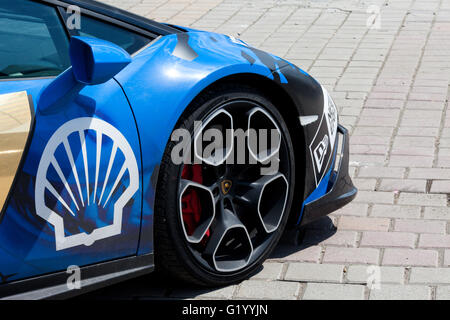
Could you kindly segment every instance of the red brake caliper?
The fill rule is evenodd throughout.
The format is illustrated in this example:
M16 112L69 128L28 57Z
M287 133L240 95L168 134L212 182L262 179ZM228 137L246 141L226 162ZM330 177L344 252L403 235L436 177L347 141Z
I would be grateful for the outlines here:
M193 233L201 220L202 209L200 200L196 191L192 189L188 190L190 191L184 193L182 199L182 215L184 224L187 232L190 237ZM203 183L202 168L198 163L194 165L184 165L182 173L182 179L184 179L201 184ZM209 237L210 232L209 229L206 233L206 237Z

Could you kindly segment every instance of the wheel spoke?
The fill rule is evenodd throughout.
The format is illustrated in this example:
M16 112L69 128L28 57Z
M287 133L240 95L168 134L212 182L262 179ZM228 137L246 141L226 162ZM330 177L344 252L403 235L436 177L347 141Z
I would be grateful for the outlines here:
M197 129L194 138L194 153L196 158L202 162L214 166L218 166L224 163L232 153L234 141L233 140L233 127L234 127L232 115L224 109L220 109L207 118L200 128Z
M183 179L180 182L179 206L180 216L185 236L188 242L193 243L198 243L202 240L209 228L215 216L215 210L217 199L210 188L204 186L198 183Z
M247 138L247 145L250 155L259 162L266 163L278 153L281 145L281 132L277 124L270 114L260 107L257 107L250 110L247 114L248 119Z
M216 220L217 223L203 253L206 259L212 263L217 270L225 272L231 272L245 267L248 263L253 252L253 248L252 243L246 228L240 220L230 209L226 208L221 203L221 214Z
M242 183L240 184L249 190L240 196L236 196L237 203L253 215L257 216L264 229L268 233L272 233L277 229L281 221L284 211L288 194L288 184L287 180L283 174L279 173L272 176L264 176L257 180L251 183Z

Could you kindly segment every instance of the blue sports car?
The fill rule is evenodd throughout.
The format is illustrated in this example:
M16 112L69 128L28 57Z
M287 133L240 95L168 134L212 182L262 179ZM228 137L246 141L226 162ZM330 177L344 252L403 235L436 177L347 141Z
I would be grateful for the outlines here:
M297 228L350 202L357 192L348 173L349 142L346 129L338 124L337 108L325 88L303 70L283 59L252 47L241 40L229 36L160 23L90 0L0 0L0 240L0 296L6 298L36 298L67 297L159 269L164 274L201 286L220 286L243 280L258 268L274 248L285 230Z

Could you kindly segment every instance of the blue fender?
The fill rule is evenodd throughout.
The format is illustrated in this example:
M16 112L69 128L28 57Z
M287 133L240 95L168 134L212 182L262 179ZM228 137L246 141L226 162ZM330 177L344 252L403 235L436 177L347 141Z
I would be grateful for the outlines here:
M312 79L309 75L286 61L278 57L247 46L244 42L219 34L195 31L186 33L176 34L163 37L135 56L132 63L116 76L116 80L120 83L129 101L135 115L141 141L143 168L143 219L139 254L151 253L153 249L153 236L152 231L154 203L158 169L166 146L180 116L193 100L197 96L206 88L220 79L237 74L252 74L265 77L281 84L287 84L288 80L280 70L289 69L295 70L296 74Z

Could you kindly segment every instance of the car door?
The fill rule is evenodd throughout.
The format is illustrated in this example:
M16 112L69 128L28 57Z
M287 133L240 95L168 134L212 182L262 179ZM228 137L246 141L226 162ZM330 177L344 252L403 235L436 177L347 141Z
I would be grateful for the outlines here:
M57 9L41 2L26 0L0 1L0 181L2 185L0 192L0 205L3 209L0 214L0 283L51 272L61 271L72 265L83 266L136 254L139 238L142 196L141 187L141 157L138 135L132 112L122 89L113 78L101 85L85 86L80 90L70 91L49 107L42 102L45 98L58 96L57 76L70 67L69 48L69 39ZM46 88L53 83L52 90Z

